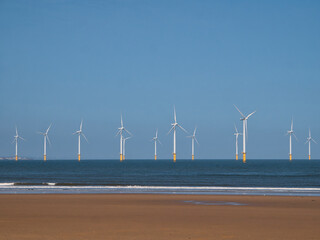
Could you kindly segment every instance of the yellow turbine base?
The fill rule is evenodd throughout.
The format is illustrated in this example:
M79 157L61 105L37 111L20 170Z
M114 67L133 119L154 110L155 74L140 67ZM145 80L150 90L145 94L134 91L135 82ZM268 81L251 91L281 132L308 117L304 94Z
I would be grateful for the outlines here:
M125 155L123 155L123 160L125 160Z
M309 155L309 160L311 160L311 155Z
M194 155L192 155L192 160L194 160Z
M173 161L176 162L176 155L177 154L173 153Z
M292 161L292 154L289 154L289 160Z
M44 155L44 161L46 161L46 155Z
M18 160L18 156L16 154L15 156L15 160L17 161Z
M246 153L243 153L243 163L246 163Z
M123 156L124 155L120 154L120 162L123 161Z
M238 160L238 154L236 154L236 160Z
M157 155L155 155L154 159L157 160Z
M78 160L80 163L81 156L80 158L80 154L78 154Z

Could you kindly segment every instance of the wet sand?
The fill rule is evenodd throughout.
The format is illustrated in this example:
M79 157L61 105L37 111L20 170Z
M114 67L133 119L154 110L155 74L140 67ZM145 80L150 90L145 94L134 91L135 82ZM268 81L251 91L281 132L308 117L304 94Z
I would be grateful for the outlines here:
M123 195L110 194L72 195L45 194L41 195L22 195L0 195L0 240L41 239L74 239L81 240L118 239L122 240L133 239L202 239L256 239L320 239L320 197L257 196L189 195L145 195L141 194ZM231 205L237 203L241 205Z

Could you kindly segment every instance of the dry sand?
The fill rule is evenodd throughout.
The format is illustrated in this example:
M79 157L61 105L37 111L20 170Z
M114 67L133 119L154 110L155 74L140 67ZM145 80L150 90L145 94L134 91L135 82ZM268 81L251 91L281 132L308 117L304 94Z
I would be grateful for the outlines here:
M98 194L86 195L0 195L0 240L41 239L69 239L86 240L113 239L122 240L131 239L145 240L160 239L244 239L248 240L253 239L320 239L320 197L241 196L167 195L149 195L137 194L128 195ZM216 205L197 205L183 201L195 201L210 202L221 201L248 204L244 206Z

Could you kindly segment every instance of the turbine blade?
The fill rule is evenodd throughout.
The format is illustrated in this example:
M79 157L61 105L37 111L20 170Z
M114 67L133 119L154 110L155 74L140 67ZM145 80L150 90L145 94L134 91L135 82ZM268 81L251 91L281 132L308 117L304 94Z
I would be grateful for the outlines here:
M51 142L47 134L46 137L48 141L50 146L51 146Z
M87 142L88 143L89 143L86 137L82 132L81 134Z
M19 136L18 136L20 139L26 141L25 139Z
M174 107L174 120L176 124L177 122L176 117L176 113L175 106Z
M292 133L296 140L298 141L298 139L294 133Z
M47 135L50 129L52 124L51 123L46 131L46 133Z
M313 139L311 139L313 142L317 144L317 142Z
M194 138L197 144L200 145L197 139L195 138Z
M195 136L197 129L197 127L195 127L194 131L193 136Z
M15 130L16 128L16 135L18 135L18 131L16 126Z
M236 105L234 105L234 106L242 116L244 118L245 118L244 114L238 109Z
M291 131L293 131L293 120L292 118L291 127Z
M134 134L130 133L127 129L124 129L126 132L132 136Z
M37 134L46 135L42 132L37 132Z
M157 139L158 142L162 145L161 141Z
M251 113L245 118L247 119L255 113L257 111L255 111Z
M121 115L121 127L123 127L123 123L122 114Z
M172 127L167 134L167 135L171 132L174 127L173 125Z
M156 139L158 136L158 128L156 131Z
M238 132L238 131L235 124L234 123L234 127L237 134Z
M183 127L178 124L178 127L184 131L184 132L188 134L188 133Z
M80 129L81 132L82 130L83 120L81 120Z

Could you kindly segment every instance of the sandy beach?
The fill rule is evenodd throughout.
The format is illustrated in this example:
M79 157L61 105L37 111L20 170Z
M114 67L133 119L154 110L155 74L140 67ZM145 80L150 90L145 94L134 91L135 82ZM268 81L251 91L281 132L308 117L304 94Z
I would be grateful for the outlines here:
M161 195L117 195L113 194L89 195L0 195L0 239L119 239L320 239L320 198L316 197L247 196ZM231 204L246 204L244 205L216 205L215 204ZM214 205L202 205L198 203L207 204Z

